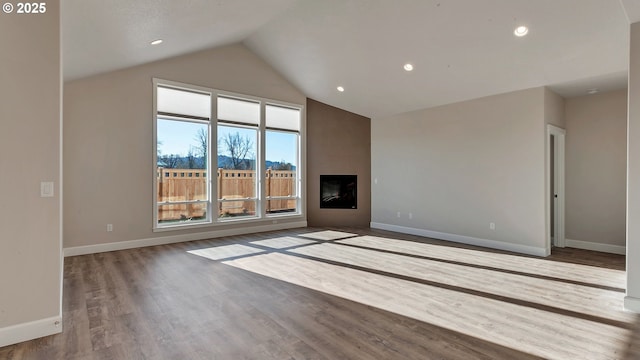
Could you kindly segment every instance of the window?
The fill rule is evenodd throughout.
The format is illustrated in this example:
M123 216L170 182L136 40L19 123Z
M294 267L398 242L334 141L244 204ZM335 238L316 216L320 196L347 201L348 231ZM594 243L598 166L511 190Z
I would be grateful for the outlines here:
M256 128L246 128L238 126L219 125L223 123L219 121L218 130L218 171L226 175L218 178L217 186L218 192L218 206L219 210L218 217L223 218L256 216L257 193L257 184L255 180L258 131Z
M157 173L166 173L167 177L158 177L156 185L156 204L155 208L157 225L168 225L190 221L198 223L209 221L210 207L210 198L206 178L197 179L185 178L185 169L206 169L207 163L207 152L206 145L209 132L210 115L211 107L210 94L161 86L158 86L156 96L157 107L156 122L156 159ZM165 169L174 169L179 171L173 171L173 178L169 178Z
M299 185L297 173L299 158L299 150L300 110L267 104L266 109L266 134L265 149L267 161L265 165L266 173L266 183L265 187L266 193L266 214L274 214L297 212L298 207L297 198Z
M217 178L218 218L256 217L258 194L255 176L257 166L256 161L258 138L258 129L260 121L260 102L224 97L217 97L217 117L218 171L226 175ZM231 180L227 175L231 173Z
M252 221L275 216L293 216L301 214L301 201L300 152L302 117L302 107L261 98L228 93L216 90L154 79L156 113L154 119L156 138L154 156L156 167L154 214L154 229L173 228L181 226L203 225L236 221ZM215 179L206 178L209 172ZM208 146L214 140L217 146Z

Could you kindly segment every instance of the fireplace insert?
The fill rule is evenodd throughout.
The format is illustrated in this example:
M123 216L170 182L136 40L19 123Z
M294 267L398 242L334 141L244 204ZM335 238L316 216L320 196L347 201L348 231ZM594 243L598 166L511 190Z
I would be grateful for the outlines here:
M349 209L357 209L357 175L320 175L320 208Z

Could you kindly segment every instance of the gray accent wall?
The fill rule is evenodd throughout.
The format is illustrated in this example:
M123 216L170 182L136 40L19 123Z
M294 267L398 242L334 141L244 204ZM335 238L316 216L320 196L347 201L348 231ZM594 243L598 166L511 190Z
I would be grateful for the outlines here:
M307 180L308 186L307 203L308 225L313 226L343 226L368 227L371 219L371 119L310 99L307 99L307 115L308 143L307 152L308 174ZM320 209L320 175L357 175L357 209Z

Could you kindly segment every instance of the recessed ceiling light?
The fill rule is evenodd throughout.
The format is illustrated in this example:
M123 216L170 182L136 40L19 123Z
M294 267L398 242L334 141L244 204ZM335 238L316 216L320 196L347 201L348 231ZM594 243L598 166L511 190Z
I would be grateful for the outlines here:
M594 88L587 90L587 93L591 95L595 94L599 92L599 89L595 88Z
M345 91L344 87L340 86L338 86L337 89L339 92L343 92Z
M163 41L162 39L158 39L153 41L149 44L153 45L157 45L162 43Z
M526 26L518 26L514 31L514 35L520 37L526 36L529 30Z
M405 71L409 71L408 72L413 70L414 68L412 64L408 63L403 66L403 67Z

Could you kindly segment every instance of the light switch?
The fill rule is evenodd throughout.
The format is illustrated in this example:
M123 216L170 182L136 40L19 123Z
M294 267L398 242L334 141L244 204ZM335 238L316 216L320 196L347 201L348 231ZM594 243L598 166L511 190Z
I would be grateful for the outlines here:
M52 182L41 182L41 197L53 197L54 195L54 183Z

